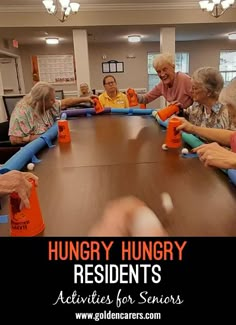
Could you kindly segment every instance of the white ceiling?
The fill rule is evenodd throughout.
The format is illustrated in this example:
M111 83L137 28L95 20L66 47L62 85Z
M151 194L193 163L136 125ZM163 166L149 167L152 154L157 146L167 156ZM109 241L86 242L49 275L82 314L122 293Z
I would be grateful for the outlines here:
M157 25L148 25L124 26L120 25L112 26L84 26L80 28L88 30L88 39L89 43L94 42L111 42L126 41L129 34L141 34L143 42L151 42L159 41L160 27L163 26ZM63 43L68 43L72 42L72 32L73 26L68 27L62 24L60 27L14 27L0 27L0 35L4 35L5 39L17 39L20 44L42 44L46 36L52 36L59 37ZM227 34L236 30L236 23L218 23L217 18L215 23L207 24L208 23L198 24L182 24L175 25L176 31L176 41L198 40L219 39L226 38ZM78 0L73 0L81 4L81 10L89 10L90 6L100 8L111 8L115 5L120 6L128 6L135 9L139 6L148 5L157 5L168 8L180 8L181 4L190 8L198 8L198 0L190 0L187 2L184 0L165 0ZM44 9L41 0L0 0L0 12L5 10L14 12L23 11L30 8L35 11L43 11ZM208 15L206 12L201 14ZM54 16L50 19L56 19Z

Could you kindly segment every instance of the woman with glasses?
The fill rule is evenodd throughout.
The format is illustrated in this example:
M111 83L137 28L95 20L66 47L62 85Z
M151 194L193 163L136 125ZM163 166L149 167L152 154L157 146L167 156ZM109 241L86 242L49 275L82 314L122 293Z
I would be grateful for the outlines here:
M182 123L177 129L179 131L184 131L191 134L194 134L200 137L203 137L211 141L217 141L209 144L204 144L192 150L198 154L200 160L207 166L212 166L220 168L229 169L229 168L236 169L236 132L232 130L221 129L213 128L208 128L191 124L190 122L183 118L179 118ZM236 80L233 81L221 91L219 98L220 103L223 103L228 109L232 116L232 120L236 122ZM230 151L222 146L225 146L231 149Z
M195 125L205 127L211 128L226 129L235 129L234 122L233 124L232 117L227 106L219 102L219 95L224 85L224 81L222 76L220 72L216 69L212 67L201 67L194 72L192 76L192 96L194 101L193 105L188 108L184 111L184 117L190 122Z
M103 80L103 84L105 91L99 96L99 100L103 107L120 108L128 108L129 106L129 102L127 96L123 93L119 91L117 87L117 83L115 77L111 75L106 75Z

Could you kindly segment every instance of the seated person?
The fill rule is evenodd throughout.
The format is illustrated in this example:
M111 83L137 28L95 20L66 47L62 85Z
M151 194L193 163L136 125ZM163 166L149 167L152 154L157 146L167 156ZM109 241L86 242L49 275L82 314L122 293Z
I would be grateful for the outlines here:
M87 98L93 95L93 93L91 92L87 83L81 83L80 86L80 96L78 97L83 98ZM84 100L84 101L79 104L78 107L79 108L88 108L93 107L93 104L89 101Z
M94 94L91 92L87 83L81 83L80 86L80 97L89 97Z
M126 94L123 93L119 91L117 87L117 83L115 77L111 75L104 76L103 83L105 90L102 94L99 95L99 100L101 104L103 107L120 108L128 108L129 106L129 102Z
M192 94L194 102L192 106L184 110L184 117L190 122L195 125L205 127L212 128L227 129L236 130L236 125L233 123L231 114L227 106L219 102L218 98L224 84L223 78L221 74L217 69L210 67L201 67L194 72L192 76Z
M12 144L25 144L32 141L37 138L51 127L54 123L57 117L59 117L61 110L77 105L85 100L93 103L92 96L83 98L77 97L67 98L60 100L55 100L55 90L51 85L45 82L39 82L34 85L29 94L25 95L16 105L11 115L10 121L9 132L8 132L10 140Z
M195 134L198 136L206 138L211 141L216 141L216 143L205 144L193 149L193 152L197 152L201 161L207 166L213 166L215 167L229 169L229 168L236 169L236 131L221 129L212 128L208 128L200 126L193 125L183 118L177 117L183 122L177 129L178 131L182 130L188 133ZM219 102L227 106L232 115L236 116L236 79L231 81L229 85L222 90L219 97ZM218 144L232 148L231 150L225 149Z

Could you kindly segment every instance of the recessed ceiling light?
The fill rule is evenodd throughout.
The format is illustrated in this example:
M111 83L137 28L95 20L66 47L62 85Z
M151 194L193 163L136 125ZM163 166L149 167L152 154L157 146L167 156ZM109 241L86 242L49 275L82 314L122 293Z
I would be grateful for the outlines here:
M236 40L236 32L232 32L234 33L229 33L228 36L229 39L232 40Z
M51 45L58 44L59 43L59 39L57 38L46 38L45 41L46 39L46 43Z
M130 42L135 42L133 43L137 42L140 42L141 40L141 36L139 35L129 35L128 38L129 43Z

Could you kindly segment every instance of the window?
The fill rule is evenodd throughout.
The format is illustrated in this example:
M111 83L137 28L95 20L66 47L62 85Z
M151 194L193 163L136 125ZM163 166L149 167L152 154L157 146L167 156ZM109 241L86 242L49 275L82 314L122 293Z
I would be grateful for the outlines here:
M220 64L219 69L224 79L225 85L227 85L232 79L236 77L236 51L221 51L220 54Z
M160 53L156 53L152 52L154 53L148 53L148 89L151 90L160 80L154 68L153 67L153 62L154 58ZM180 71L184 73L189 73L189 53L176 53L175 56L175 69L176 71Z

